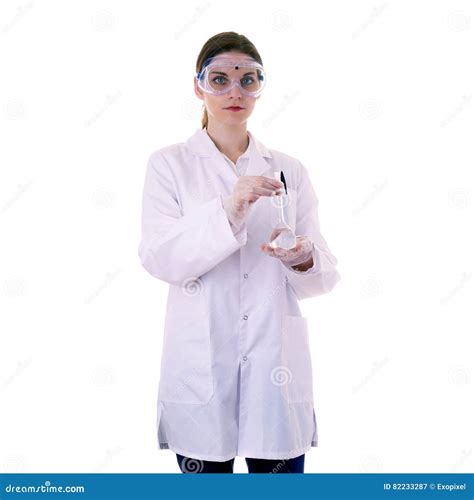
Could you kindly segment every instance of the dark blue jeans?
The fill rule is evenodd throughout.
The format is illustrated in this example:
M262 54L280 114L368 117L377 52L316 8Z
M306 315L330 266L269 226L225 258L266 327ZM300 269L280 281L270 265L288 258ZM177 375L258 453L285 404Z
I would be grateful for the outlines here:
M304 462L305 454L290 459L273 460L269 459L245 458L249 473L304 473ZM208 461L191 458L176 453L178 463L182 473L233 473L234 462L234 458L224 462Z

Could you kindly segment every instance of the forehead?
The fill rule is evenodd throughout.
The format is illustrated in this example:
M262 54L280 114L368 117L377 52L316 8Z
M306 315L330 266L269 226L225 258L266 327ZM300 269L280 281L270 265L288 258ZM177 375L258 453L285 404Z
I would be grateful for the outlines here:
M210 63L210 66L226 66L230 67L235 66L243 66L257 63L254 59L249 56L245 54L235 53L230 52L216 55Z

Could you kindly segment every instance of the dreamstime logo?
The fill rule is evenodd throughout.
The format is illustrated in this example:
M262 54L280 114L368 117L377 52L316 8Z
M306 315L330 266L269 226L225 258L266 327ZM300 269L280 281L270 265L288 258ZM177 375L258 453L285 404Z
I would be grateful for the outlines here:
M463 188L458 188L450 191L449 193L448 204L451 208L462 209L466 207L469 203L469 199L470 191Z
M466 460L472 453L472 448L467 449L469 450L463 449L461 451L461 455L450 470L449 472L455 472Z
M202 290L203 286L202 281L198 278L192 277L187 279L181 284L181 288L183 293L188 296L194 296L200 294Z
M5 25L4 25L2 29L2 33L6 33L12 29L14 25L16 25L25 15L28 11L30 11L33 6L33 2L29 2L29 3L25 5L21 5L17 7L17 11L15 15L11 21Z
M362 459L361 466L360 468L362 472L376 472L382 470L381 464L382 466L382 464L379 458L375 456L367 456Z
M468 272L462 272L461 275L461 279L459 283L444 297L440 299L440 305L446 304L450 299L451 301L452 297L460 291L472 277L472 273Z
M288 367L284 366L278 366L273 368L271 372L271 381L273 385L280 386L285 385L291 383L292 379L292 372Z
M18 184L17 188L18 188L16 193L5 203L1 206L0 207L0 213L5 213L26 191L26 190L32 186L34 181L30 180L23 184Z
M104 283L101 285L84 300L84 303L87 304L91 303L102 291L110 285L112 281L116 279L117 275L121 273L123 269L119 268L114 272L113 273L107 272L105 276Z
M25 118L25 110L23 101L19 99L12 99L4 106L4 110L6 118L12 120L21 119Z
M359 104L359 111L362 118L370 120L376 119L381 114L380 105L375 99L369 99Z
M23 361L19 361L17 362L17 366L15 370L3 383L2 388L5 389L31 364L32 360L31 355L30 357Z
M447 17L449 29L453 31L458 32L464 31L468 29L470 25L470 21L469 17L465 15L463 11L454 11L449 13L448 18Z
M24 296L26 291L26 283L24 279L20 277L9 277L4 282L4 293L6 297L12 298Z
M458 105L440 122L440 127L444 127L449 123L465 109L469 104L471 100L472 94L467 94L469 95L465 95L461 96L461 99Z
M382 285L381 281L374 276L369 276L362 286L361 293L364 297L371 298L380 295L382 290Z
M370 26L383 12L387 8L388 4L386 3L379 6L374 6L371 13L364 23L361 24L358 29L355 30L352 35L352 39L356 38Z
M281 280L281 284L280 284L271 291L263 300L259 301L257 306L256 307L257 310L259 310L264 307L265 307L268 302L274 297L277 295L286 287L289 280L287 276L286 276Z
M460 385L458 386L469 384L470 380L468 370L463 366L455 366L450 368L449 373L449 381L455 385Z
M292 21L290 16L287 11L280 10L272 12L270 19L270 24L273 30L280 32L288 29L292 26Z
M99 366L95 368L92 379L93 383L98 386L104 386L111 385L116 383L116 378L113 371L111 367L105 366Z
M195 367L191 367L191 372L187 377L180 380L174 385L167 398L179 402L182 398L184 393L192 388L192 384L196 381L198 376L203 370L208 368L208 364L205 362L200 365ZM160 388L161 391L161 385Z
M106 455L105 457L99 465L95 467L94 471L99 472L103 470L109 463L113 458L115 456L119 455L125 449L118 445L115 449L111 450L107 449L106 451Z
M271 196L270 199L271 204L276 208L279 208L280 206L284 208L288 207L293 202L290 191L289 190L287 195L284 191L284 187L280 188L283 190L283 194L279 195Z
M6 456L3 465L3 472L18 473L24 471L26 462L24 455L16 454L13 454Z
M286 464L288 462L296 458L295 453L299 453L300 452L300 448L293 448L293 449L289 451L286 455L286 456L279 460L274 467L270 472L271 473L280 473L280 471L284 472L288 472L288 468Z
M95 208L99 209L103 209L111 207L115 204L116 196L112 191L107 190L103 188L97 188L91 195L91 201Z
M116 23L116 17L112 12L108 11L97 11L91 19L91 22L95 30L100 32L111 31L113 30Z
M371 370L363 379L360 383L353 387L352 392L352 394L354 394L358 391L370 380L374 377L376 373L380 371L383 366L386 365L389 359L386 355L382 360L383 361L375 361L373 362L373 366Z
M122 97L122 93L120 90L114 94L108 94L105 99L105 101L101 108L97 110L94 114L84 121L84 126L89 127L99 119L99 117L103 115L111 106L115 102Z
M185 457L182 462L182 469L184 473L198 473L202 471L204 467L204 464L202 460L186 457Z
M195 11L192 17L190 17L186 23L177 31L174 34L174 39L177 40L196 23L199 19L213 4L208 2L203 5L199 5L194 8Z

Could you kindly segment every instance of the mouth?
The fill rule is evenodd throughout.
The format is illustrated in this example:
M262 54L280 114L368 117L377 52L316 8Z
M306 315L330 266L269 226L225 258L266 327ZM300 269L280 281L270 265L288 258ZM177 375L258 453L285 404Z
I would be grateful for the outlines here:
M239 111L244 109L246 109L239 106L230 106L225 108L223 108L231 111Z

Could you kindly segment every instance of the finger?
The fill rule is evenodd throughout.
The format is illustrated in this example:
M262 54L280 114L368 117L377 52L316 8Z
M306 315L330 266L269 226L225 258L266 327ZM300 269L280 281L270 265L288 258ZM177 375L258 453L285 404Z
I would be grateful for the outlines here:
M276 248L275 249L275 255L280 258L288 258L289 254L287 250L278 247Z
M297 241L295 245L295 246L288 250L289 254L291 255L299 253L301 251L302 247L301 243Z
M275 239L283 230L283 228L274 228L272 231L272 232L269 239L271 241Z
M267 244L265 243L264 243L260 245L261 250L268 255L274 257L276 257L274 249Z
M261 187L273 191L284 188L284 184L281 181L267 177L263 176L243 176L243 178L253 186Z
M251 188L251 192L259 196L274 196L278 192L278 188L270 188L270 189L258 186L252 186Z
M262 187L266 187L270 189L279 188L283 188L284 186L283 182L279 180L272 178L264 176L256 176L256 178Z
M263 181L261 181L261 187L265 187L266 188L275 190L276 189L284 189L284 185L281 181L273 180L263 177L262 176Z
M257 186L255 186L251 188L251 190L252 194L258 196L258 197L265 196L270 197L283 195L284 194L283 190L277 188L269 189Z

